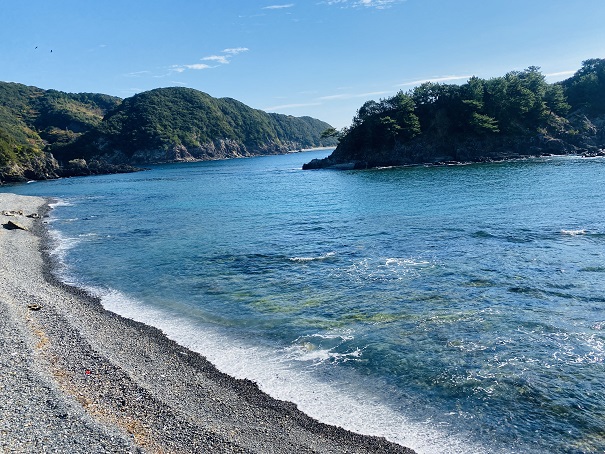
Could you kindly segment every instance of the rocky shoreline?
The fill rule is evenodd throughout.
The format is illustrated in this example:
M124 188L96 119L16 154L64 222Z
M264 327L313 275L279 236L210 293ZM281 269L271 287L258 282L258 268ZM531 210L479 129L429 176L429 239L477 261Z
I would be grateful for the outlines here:
M264 393L251 381L235 379L219 371L203 357L169 340L160 330L122 317L104 309L98 299L79 289L57 281L51 271L52 261L48 254L48 234L42 219L27 214L44 216L49 209L44 199L0 193L0 220L3 227L13 220L23 228L0 228L0 338L0 452L145 452L370 453L414 453L408 449L381 438L361 435L321 423L300 412L294 404L274 399Z
M11 165L0 168L0 185L7 183L18 183L33 180L48 180L68 177L126 173L130 173L145 170L145 169L126 164L112 164L107 162L95 160L88 162L83 159L75 159L70 161L63 165L58 162L51 153L45 152L39 156L37 160L30 160L27 165L15 163Z
M365 169L381 167L420 165L446 165L471 163L494 162L534 157L574 155L588 157L598 157L605 156L605 123L600 121L593 134L576 137L574 142L546 135L499 137L452 137L447 140L433 138L421 137L410 142L396 144L393 148L353 150L340 146L329 156L323 159L315 159L303 165L303 170L324 169Z

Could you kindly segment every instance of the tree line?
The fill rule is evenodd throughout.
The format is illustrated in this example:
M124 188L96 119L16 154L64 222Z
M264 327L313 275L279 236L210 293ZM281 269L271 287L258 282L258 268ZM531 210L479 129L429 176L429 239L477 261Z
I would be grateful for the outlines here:
M376 101L368 101L359 108L350 127L338 131L333 128L325 131L323 135L337 137L341 148L352 150L371 149L391 149L398 143L406 143L421 135L436 140L464 136L515 136L566 130L572 133L565 116L580 109L590 115L605 114L605 59L592 59L584 62L581 69L570 78L562 82L553 84L548 83L538 67L533 66L521 71L512 71L503 76L489 79L473 77L461 85L426 82L407 92L400 91L394 96Z

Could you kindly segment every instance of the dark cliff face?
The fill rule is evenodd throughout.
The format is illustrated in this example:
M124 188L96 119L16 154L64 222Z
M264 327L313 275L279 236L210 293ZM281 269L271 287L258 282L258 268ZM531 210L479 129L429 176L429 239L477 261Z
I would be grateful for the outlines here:
M530 157L572 154L590 156L605 156L605 117L586 121L595 128L591 131L571 136L555 137L546 134L488 137L452 137L448 140L437 140L433 138L420 137L410 142L397 144L389 149L375 149L351 150L339 145L330 157L320 160L316 159L302 166L304 170L325 168L344 169L360 169L393 166L479 162L488 162Z

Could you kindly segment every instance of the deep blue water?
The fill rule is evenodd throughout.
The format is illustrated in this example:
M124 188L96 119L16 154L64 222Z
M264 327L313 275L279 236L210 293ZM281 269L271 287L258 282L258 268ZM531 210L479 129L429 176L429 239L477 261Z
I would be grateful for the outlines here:
M58 197L50 224L56 238L55 254L61 261L63 278L98 293L108 308L164 329L169 336L204 354L226 372L251 378L274 396L295 401L302 409L323 420L367 433L380 434L422 452L603 452L605 448L605 212L605 159L549 158L495 164L346 171L300 171L303 162L329 154L328 150L272 157L158 166L141 173L68 179L4 187L0 191Z

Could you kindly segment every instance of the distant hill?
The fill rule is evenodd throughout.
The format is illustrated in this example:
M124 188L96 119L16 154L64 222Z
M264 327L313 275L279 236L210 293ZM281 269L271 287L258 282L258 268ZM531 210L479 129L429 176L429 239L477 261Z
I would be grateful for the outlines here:
M405 165L488 161L553 154L568 154L605 155L605 59L592 59L584 62L582 68L566 81L554 84L548 84L538 67L532 67L487 80L472 76L464 85L425 83L406 93L401 92L390 98L366 102L358 111L351 126L340 131L332 129L329 134L339 139L337 149L328 157L305 164L304 169L325 168L364 168Z
M265 113L228 98L218 99L196 90L184 88L165 88L148 91L123 100L119 98L101 94L85 93L74 94L11 83L0 82L0 182L17 181L135 170L132 166L166 162L216 159L282 153L302 148L336 145L336 139L321 137L322 132L330 125L316 119Z
M240 102L229 98L218 99L196 90L185 88L161 88L139 94L125 100L116 108L107 114L100 126L69 146L55 149L57 159L64 161L80 157L101 159L110 163L139 165L177 161L218 159L283 153L297 149L331 145L336 145L334 140L327 141L320 137L329 124L309 117L298 118L284 115L270 114L251 108Z

